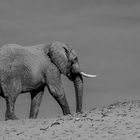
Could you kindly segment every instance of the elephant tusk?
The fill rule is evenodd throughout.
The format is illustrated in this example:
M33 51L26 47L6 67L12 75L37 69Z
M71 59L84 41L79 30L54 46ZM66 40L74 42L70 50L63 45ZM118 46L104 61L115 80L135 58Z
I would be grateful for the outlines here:
M93 75L87 74L83 72L80 72L80 74L86 77L93 78L97 77L97 75Z

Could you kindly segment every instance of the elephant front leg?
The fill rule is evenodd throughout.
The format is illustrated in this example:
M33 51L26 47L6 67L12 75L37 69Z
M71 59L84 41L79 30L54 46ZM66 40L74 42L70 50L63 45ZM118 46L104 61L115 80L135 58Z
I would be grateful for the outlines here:
M60 106L62 110L64 115L72 114L70 112L70 111L66 97L64 91L63 87L59 86L61 87L53 85L48 85L48 88L51 94L58 103Z
M13 97L9 96L7 97L5 97L6 103L6 109L5 120L17 120L18 119L15 114L14 111L15 104L16 98L17 97Z
M31 101L30 114L29 118L32 119L36 119L38 114L40 105L42 100L43 92L42 90L41 92L40 92L36 94L34 93L36 92L31 92Z
M56 66L52 64L49 70L46 71L46 82L48 89L50 93L54 98L60 106L62 110L64 115L71 114L70 111L67 100L66 99L66 98L63 87L62 88L61 74L57 67Z

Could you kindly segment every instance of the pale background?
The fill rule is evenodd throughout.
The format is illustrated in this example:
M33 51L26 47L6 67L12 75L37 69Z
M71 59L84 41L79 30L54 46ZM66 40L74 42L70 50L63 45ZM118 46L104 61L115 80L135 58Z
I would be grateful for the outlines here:
M99 77L94 79L84 79L85 83L83 102L83 109L88 110L100 106L107 105L116 101L121 100L140 99L140 25L140 4L139 0L0 0L0 44L1 46L8 43L15 43L23 45L34 45L51 41L56 40L69 43L74 47L79 56L79 61L80 61L82 70L92 74L98 74ZM54 117L62 114L61 109L51 96L46 89L40 109L39 116L37 117ZM19 118L27 118L29 114L30 95L28 94L20 95L16 103L16 113ZM75 100L73 84L63 77L63 81L67 97L72 113L75 112ZM5 101L2 97L0 100L0 120L4 120L5 106Z

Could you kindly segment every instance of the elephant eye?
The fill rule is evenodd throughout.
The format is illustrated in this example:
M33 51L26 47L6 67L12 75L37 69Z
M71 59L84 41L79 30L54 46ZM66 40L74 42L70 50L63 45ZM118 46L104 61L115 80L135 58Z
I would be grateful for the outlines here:
M71 60L71 65L74 65L72 64L77 63L78 59L78 57L75 57L75 58Z

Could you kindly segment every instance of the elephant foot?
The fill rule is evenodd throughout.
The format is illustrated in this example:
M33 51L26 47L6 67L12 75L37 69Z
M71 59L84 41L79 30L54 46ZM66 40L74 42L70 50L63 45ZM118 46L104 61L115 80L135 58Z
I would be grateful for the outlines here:
M32 110L30 112L29 119L37 119L38 111L36 112Z
M17 116L16 118L16 115L6 115L5 118L6 122L8 120L19 120Z
M29 116L29 119L37 119L37 116Z
M66 116L67 115L71 115L71 111L70 113L69 111L62 114Z
M37 119L37 114L39 114L31 111L29 118L30 119Z
M67 108L63 108L63 115L70 115L71 113L69 107L65 107Z
M83 114L83 111L81 109L80 111L76 111L77 114Z

